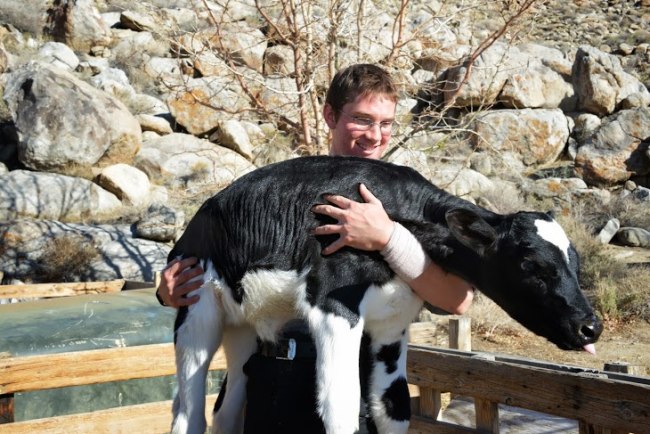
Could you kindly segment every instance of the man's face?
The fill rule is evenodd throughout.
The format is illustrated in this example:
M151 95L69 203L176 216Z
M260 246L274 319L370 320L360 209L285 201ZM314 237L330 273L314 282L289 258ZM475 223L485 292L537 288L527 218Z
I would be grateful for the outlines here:
M354 156L375 159L379 159L385 151L391 137L391 125L395 117L396 103L381 93L371 95L360 95L354 101L344 105L336 120L336 114L330 105L326 105L324 109L324 118L332 132L332 139L330 151L330 155L343 156Z

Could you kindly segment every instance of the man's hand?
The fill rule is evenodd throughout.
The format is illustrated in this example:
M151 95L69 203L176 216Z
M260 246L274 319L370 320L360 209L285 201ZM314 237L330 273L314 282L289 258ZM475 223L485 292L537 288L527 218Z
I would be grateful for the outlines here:
M335 195L324 197L333 205L316 205L311 208L314 213L326 215L337 220L337 224L322 225L314 229L311 233L319 235L339 234L339 239L323 249L322 254L327 255L333 253L345 246L349 246L357 249L369 251L377 251L383 249L388 242L392 233L394 224L385 211L382 204L362 183L358 191L365 202L358 202L341 196Z
M185 297L188 293L200 287L203 283L203 279L199 278L195 280L191 280L202 275L204 271L198 263L198 259L193 257L180 260L176 259L170 262L162 273L161 281L157 291L165 306L177 308L183 306L188 306L197 302L199 299L198 294L190 297Z

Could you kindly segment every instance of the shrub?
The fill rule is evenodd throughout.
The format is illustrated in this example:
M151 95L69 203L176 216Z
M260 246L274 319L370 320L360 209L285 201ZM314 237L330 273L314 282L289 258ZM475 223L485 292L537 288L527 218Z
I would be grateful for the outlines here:
M97 248L80 235L72 234L64 234L54 238L47 246L44 250L41 257L41 263L36 272L35 280L46 282L62 282L78 280L81 271L87 268L92 261L100 255Z

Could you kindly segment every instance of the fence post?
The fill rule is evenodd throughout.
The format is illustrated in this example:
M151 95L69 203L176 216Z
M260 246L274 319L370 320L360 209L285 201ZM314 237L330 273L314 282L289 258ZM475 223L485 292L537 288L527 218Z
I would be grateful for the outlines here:
M441 392L435 389L431 388L419 387L419 416L429 417L437 421L439 419L442 408Z
M610 362L604 364L604 371L609 372L613 372L622 373L639 376L645 375L645 368L641 366L637 365L631 365L625 362Z
M0 395L0 424L14 423L14 393L9 394L4 394Z
M449 347L452 349L456 349L464 351L471 351L471 319L468 317L449 318Z

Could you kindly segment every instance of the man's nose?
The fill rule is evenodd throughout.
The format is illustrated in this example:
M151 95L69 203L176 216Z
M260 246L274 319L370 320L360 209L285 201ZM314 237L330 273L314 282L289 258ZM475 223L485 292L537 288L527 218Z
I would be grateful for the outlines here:
M368 129L366 132L366 135L374 140L380 140L382 136L381 125L378 123L373 123Z

